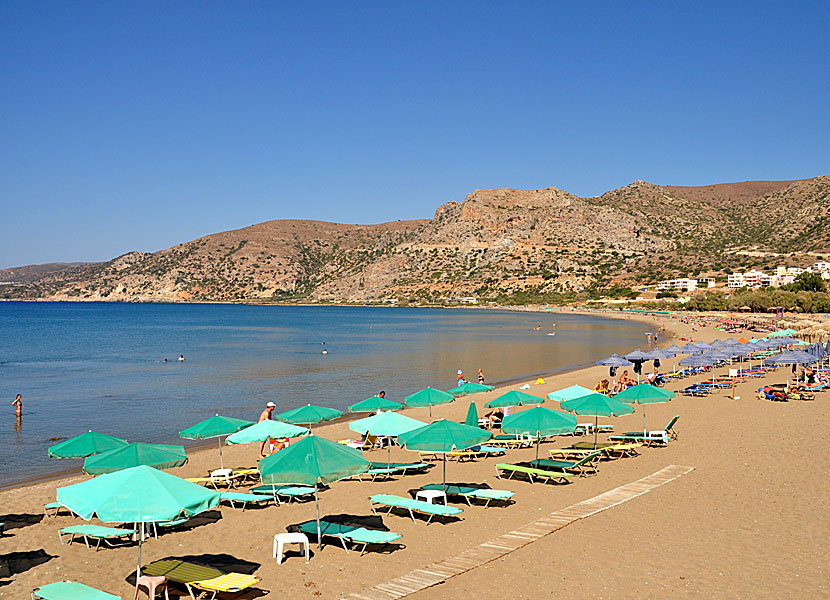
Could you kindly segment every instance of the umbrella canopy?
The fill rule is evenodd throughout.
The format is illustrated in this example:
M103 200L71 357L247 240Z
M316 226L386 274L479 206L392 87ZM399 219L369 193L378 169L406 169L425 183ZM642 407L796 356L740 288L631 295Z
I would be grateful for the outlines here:
M615 398L611 398L603 394L593 392L584 396L560 403L560 407L565 410L574 414L587 416L604 417L620 416L633 413L634 409L630 406L620 401Z
M343 416L342 412L333 408L318 406L307 404L307 405L278 414L274 415L274 419L288 423L295 424L311 424L334 419Z
M690 342L680 348L680 352L688 354L697 353L701 351L701 349L697 347L696 343Z
M263 484L286 484L316 486L318 482L326 484L369 470L369 462L364 459L360 451L317 436L308 436L260 461L258 466Z
M678 362L681 366L704 367L713 365L713 360L703 354L693 354L682 359Z
M705 342L701 341L694 343L696 347L702 350L709 350L713 349L713 346Z
M674 353L670 353L658 348L657 348L646 354L649 360L663 360L674 356Z
M474 427L478 427L478 413L477 408L475 402L471 401L468 410L464 423L466 425Z
M579 385L575 385L552 392L547 395L548 398L555 401L560 402L580 397L591 393L594 391Z
M506 433L520 435L526 433L533 434L536 438L536 457L538 461L540 439L544 436L569 433L573 433L576 427L577 421L576 416L538 406L505 417L502 422L501 429Z
M186 439L196 439L219 438L219 446L220 468L224 468L222 454L222 437L229 435L251 426L255 423L250 421L221 416L218 414L210 418L179 432L180 437Z
M226 436L237 432L250 426L255 425L253 421L239 419L222 416L218 414L179 432L180 438L191 439L202 439Z
M327 484L350 476L368 471L371 463L367 462L358 450L315 436L309 436L263 459L258 466L263 484L284 484L309 485L314 487L318 538L318 548L321 547L321 538L319 500L317 490L317 482Z
M57 489L57 501L86 520L96 516L103 522L142 523L139 534L137 578L140 574L141 558L141 547L144 536L144 523L172 520L183 514L189 517L217 506L221 498L218 493L148 466L137 466Z
M263 442L269 439L278 439L295 437L309 433L307 428L271 420L265 420L232 435L226 439L226 444L235 444L259 442Z
M96 516L101 522L150 522L172 520L182 515L191 516L217 506L219 499L219 494L206 488L148 466L136 466L100 476L80 483L58 488L56 500L86 520Z
M494 389L494 386L480 384L472 382L469 382L446 391L454 396L461 396L474 393L490 391Z
M794 364L810 364L816 361L816 357L800 350L792 350L794 351L783 352L764 361L769 364L783 364L787 365Z
M723 341L719 340L715 340L709 345L714 349L718 349L722 348L726 345Z
M649 359L648 353L645 353L638 348L633 351L625 355L625 359L632 361L643 361Z
M663 352L671 354L671 355L675 355L679 353L682 353L682 349L676 344L673 344L668 347L662 349Z
M405 433L398 436L398 443L408 450L446 452L465 449L484 442L490 439L491 433L486 430L442 419L420 428Z
M424 388L424 389L405 397L406 407L429 407L429 413L431 418L431 409L433 405L439 405L448 403L453 401L455 397L450 393L429 387Z
M142 465L163 469L181 466L187 462L187 456L183 446L173 445L141 443L132 443L125 446L85 458L83 469L86 473L93 475L110 473L121 470Z
M615 400L620 400L629 404L643 404L668 402L675 397L675 392L669 391L646 383L642 383L622 391L615 396ZM646 419L645 406L643 406L643 431L645 436L647 431L646 424Z
M349 429L362 434L367 434L385 437L396 437L401 434L427 425L423 422L394 412L383 412L366 418L355 421L349 424Z
M536 405L544 403L544 399L516 390L512 390L486 403L483 407L488 408L529 405Z
M86 457L128 445L127 441L120 438L99 433L93 431L89 431L54 445L48 448L48 456L52 458L86 458Z
M620 367L633 366L633 363L621 357L617 354L613 354L607 358L597 362L596 364L601 366L616 367Z
M491 438L491 432L480 428L445 420L440 420L428 425L408 432L398 436L398 444L408 450L421 451L431 451L444 453L456 450L462 450L483 443ZM446 454L443 454L443 477L442 486L446 489Z
M403 404L384 398L378 396L374 396L370 398L349 406L349 411L353 413L364 412L391 411L404 409Z

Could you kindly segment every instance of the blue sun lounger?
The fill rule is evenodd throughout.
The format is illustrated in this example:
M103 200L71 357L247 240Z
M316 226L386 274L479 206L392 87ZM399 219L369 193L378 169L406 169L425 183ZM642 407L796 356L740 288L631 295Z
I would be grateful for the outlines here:
M360 556L364 554L368 545L381 544L389 544L401 538L401 534L380 530L363 528L359 526L337 523L322 519L320 523L322 537L330 536L338 538L346 552L350 552L345 541L351 542L357 545L362 544ZM315 536L317 535L317 522L313 520L301 524L297 526L301 532Z
M70 537L68 544L72 544L76 536L83 537L86 547L90 549L89 538L97 539L96 551L99 549L102 542L111 547L119 545L115 541L122 541L126 537L133 537L135 533L134 529L129 529L105 527L97 525L86 524L67 527L59 530L59 541L63 544L63 535L69 535Z
M289 504L291 499L314 494L315 488L311 486L295 485L286 485L268 484L254 487L249 492L253 494L271 494L274 499L278 504L282 504L279 496L287 496Z
M387 494L378 494L370 497L372 513L377 514L375 505L379 505L389 507L388 514L395 508L407 510L414 523L416 521L414 513L418 513L428 515L427 526L435 516L454 516L463 512L462 509L438 504L432 504L428 502Z
M449 484L445 486L441 484L429 484L422 487L423 490L444 490L447 495L455 495L463 497L466 501L468 505L472 506L471 500L485 500L485 509L489 506L490 502L503 502L506 504L510 502L515 493L507 490L499 490L487 488L478 488L474 487L453 485Z
M220 502L226 501L230 504L231 508L235 510L234 502L239 502L243 513L248 502L256 504L271 502L275 499L273 495L252 494L248 493L226 492L219 492L220 498Z
M31 594L32 600L122 600L119 596L104 592L83 584L77 582L67 581L62 581L44 585L34 589Z

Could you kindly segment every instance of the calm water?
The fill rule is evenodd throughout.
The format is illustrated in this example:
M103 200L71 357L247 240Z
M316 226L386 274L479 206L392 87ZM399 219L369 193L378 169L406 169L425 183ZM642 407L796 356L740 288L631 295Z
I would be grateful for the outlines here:
M383 389L395 401L427 385L447 389L454 386L457 368L472 378L481 367L490 383L526 374L550 373L643 345L646 325L581 315L559 315L502 311L343 307L295 307L218 305L0 302L0 485L72 468L82 462L47 459L46 450L54 437L67 438L91 429L137 441L181 443L176 432L216 413L255 420L266 402L275 401L280 412L309 402L342 409ZM22 421L17 424L11 402L21 392L25 406ZM545 336L555 321L557 336ZM322 355L323 341L329 353ZM183 353L185 362L175 360Z

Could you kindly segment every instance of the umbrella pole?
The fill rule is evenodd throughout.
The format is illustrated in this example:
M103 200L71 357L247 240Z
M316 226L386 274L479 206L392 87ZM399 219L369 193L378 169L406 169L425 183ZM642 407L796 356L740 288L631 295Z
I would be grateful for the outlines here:
M646 424L646 413L645 404L642 405L643 409L643 435L645 436L647 435Z
M388 438L387 443L387 469L391 468L391 438Z
M223 461L222 446L222 437L218 436L219 441L219 445L220 465L220 469L224 469Z
M442 491L446 492L446 452L444 452L443 455L443 476Z
M141 565L141 551L142 543L144 536L144 522L142 521L139 528L138 554L138 558L136 574L136 589L138 589L138 578L140 577Z
M315 494L316 516L317 523L318 545L318 550L321 550L322 546L321 541L321 530L320 519L319 502L316 481L315 484L315 491L314 496Z
M536 460L538 463L539 457L540 436L540 432L537 432L536 449Z
M594 450L596 450L597 446L597 439L598 421L598 417L599 416L595 415L595 424L594 433L595 431L594 440Z

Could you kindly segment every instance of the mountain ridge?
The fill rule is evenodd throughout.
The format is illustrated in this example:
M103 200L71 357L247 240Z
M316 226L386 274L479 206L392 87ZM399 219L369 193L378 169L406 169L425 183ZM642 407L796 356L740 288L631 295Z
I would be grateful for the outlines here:
M454 294L494 298L522 294L530 297L653 282L659 278L694 273L724 274L725 270L769 260L792 261L793 250L830 253L830 176L821 176L804 180L727 183L704 186L662 186L641 180L587 199L554 187L531 190L504 188L474 190L461 201L449 201L436 208L433 218L362 225L296 219L268 221L243 228L210 234L154 253L128 252L107 262L78 264L33 275L28 267L0 270L0 280L16 284L0 287L0 297L63 300L183 301L207 300L244 301L374 302L395 298L431 302ZM30 275L25 282L6 278L25 271Z

